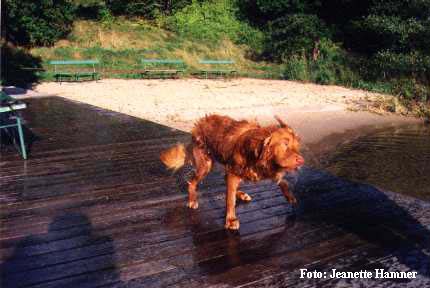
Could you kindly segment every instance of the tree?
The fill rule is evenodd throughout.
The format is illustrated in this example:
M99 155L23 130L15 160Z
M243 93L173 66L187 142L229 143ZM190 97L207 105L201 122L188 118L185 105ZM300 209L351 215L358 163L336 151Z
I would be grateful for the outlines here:
M322 38L329 37L330 33L323 21L315 15L305 14L291 14L277 19L268 23L268 28L269 39L267 51L275 58L279 60L287 56L300 54L304 53L310 55L314 49L317 42Z
M12 43L26 46L45 45L52 45L61 38L66 36L71 31L75 13L75 6L71 0L5 0L6 10L5 20L6 28L6 39Z
M170 0L112 0L106 0L106 4L113 14L117 15L134 16L142 16L151 19L156 17L158 13L169 15L178 10L181 9L192 2L191 0L180 0L176 1Z

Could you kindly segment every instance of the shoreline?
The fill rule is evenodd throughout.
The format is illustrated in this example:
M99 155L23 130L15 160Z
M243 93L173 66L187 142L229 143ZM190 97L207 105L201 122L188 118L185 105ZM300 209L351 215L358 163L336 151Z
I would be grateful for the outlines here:
M222 114L237 119L255 120L262 125L275 124L274 115L280 116L302 137L304 149L314 154L314 158L329 151L344 142L386 127L423 123L421 119L390 114L379 115L373 112L363 111L351 111L357 107L383 97L394 97L371 92L337 86L325 86L309 83L301 83L292 81L241 78L230 80L195 79L143 80L104 79L96 82L62 83L48 82L37 85L34 91L27 89L29 97L36 97L42 95L53 95L80 102L162 124L182 131L189 132L197 119L207 114Z

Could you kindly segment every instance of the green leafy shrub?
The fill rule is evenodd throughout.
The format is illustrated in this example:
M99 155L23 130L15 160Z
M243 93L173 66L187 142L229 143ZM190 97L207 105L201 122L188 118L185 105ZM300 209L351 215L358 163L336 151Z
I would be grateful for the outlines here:
M393 84L393 93L407 100L424 101L422 102L428 101L429 97L429 88L424 85L418 82L414 79L408 78L400 78L402 79L395 80Z
M387 50L378 52L371 60L374 70L379 71L383 71L382 75L384 79L397 78L401 77L426 78L426 76L430 70L430 56L414 51L410 53L397 53Z
M284 79L290 80L309 81L310 79L308 62L305 56L293 55L284 60L284 62L281 67L281 77Z
M277 60L287 57L290 55L295 55L299 54L304 50L307 56L311 53L315 43L319 39L329 35L329 31L323 21L315 15L305 14L292 14L277 19L268 23L268 34L269 40L267 44L266 52L273 56Z
M5 13L6 33L7 40L16 44L33 46L38 45L52 45L60 39L67 36L70 32L72 28L73 21L75 14L75 6L71 0L6 0L5 4L7 8Z
M363 19L352 22L352 24L358 35L366 37L366 41L362 41L361 50L372 53L375 53L381 50L388 49L398 52L406 52L416 48L414 39L421 33L423 33L425 29L423 23L413 18L407 19L403 19L396 15L378 15L370 14Z
M322 1L316 0L279 0L275 1L255 0L241 0L237 2L242 18L248 19L253 24L261 27L272 21L285 17L286 14L315 14L322 6Z
M38 72L42 67L42 60L40 57L36 57L32 55L25 49L15 47L11 45L3 45L2 50L4 58L4 61L2 61L1 74L2 79L1 80L2 85L15 85L21 87L26 87L38 82L40 80L40 76Z
M174 1L168 0L138 0L134 1L126 0L106 0L106 5L114 15L137 16L143 16L149 19L154 19L160 14L169 15L191 3L191 0L178 0Z
M207 40L214 43L218 43L223 38L228 38L238 44L247 44L251 46L256 50L261 49L263 40L263 34L258 30L253 28L244 22L239 21L236 16L237 9L234 1L228 0L218 0L201 2L194 0L191 4L178 11L173 15L167 19L166 25L168 29L175 31L186 37L203 40Z
M76 13L79 18L84 19L102 19L106 13L110 13L106 5L106 1L104 0L74 0L74 2L76 6Z
M320 84L341 84L351 86L360 78L358 74L351 69L351 64L345 51L338 45L332 42L331 40L323 38L318 45L319 53L316 60L307 57L304 49L301 56L295 55L284 58L282 66L282 77L285 79L305 81L311 81Z
M332 68L332 67L331 63L326 62L322 61L318 61L312 64L311 68L312 72L311 73L311 78L313 82L320 84L326 85L331 84L335 84L337 81L335 73Z

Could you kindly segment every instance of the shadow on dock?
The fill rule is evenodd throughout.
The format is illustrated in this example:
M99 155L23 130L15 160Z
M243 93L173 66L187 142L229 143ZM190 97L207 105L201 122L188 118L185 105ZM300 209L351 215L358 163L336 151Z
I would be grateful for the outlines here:
M91 222L85 215L76 213L67 213L54 218L50 224L48 232L42 235L28 236L15 245L13 254L0 266L2 287L7 288L27 287L39 284L49 285L51 287L96 287L106 282L106 277L115 282L119 282L119 275L115 266L115 251L112 239L106 236L98 236L94 234ZM74 277L70 275L80 275Z

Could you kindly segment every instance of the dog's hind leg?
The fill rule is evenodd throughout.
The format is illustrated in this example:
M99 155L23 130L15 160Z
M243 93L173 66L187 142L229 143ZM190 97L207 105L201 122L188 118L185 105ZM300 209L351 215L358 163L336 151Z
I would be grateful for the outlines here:
M188 189L189 196L188 205L189 208L196 209L198 208L198 202L197 187L199 183L211 170L213 161L209 156L204 149L196 147L192 147L192 155L193 165L195 168L194 174L192 178L189 182Z

